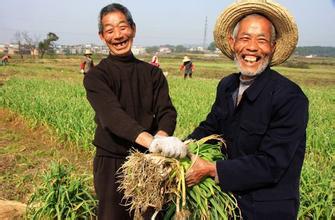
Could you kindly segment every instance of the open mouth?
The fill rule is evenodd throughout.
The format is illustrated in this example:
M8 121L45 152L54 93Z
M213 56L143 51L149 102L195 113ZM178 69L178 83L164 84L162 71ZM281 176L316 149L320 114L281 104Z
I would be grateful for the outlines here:
M260 56L250 55L242 55L242 59L247 62L249 63L253 63L258 62L261 58Z
M116 43L113 43L113 45L117 48L122 48L127 45L128 41L129 40L124 40L124 41Z

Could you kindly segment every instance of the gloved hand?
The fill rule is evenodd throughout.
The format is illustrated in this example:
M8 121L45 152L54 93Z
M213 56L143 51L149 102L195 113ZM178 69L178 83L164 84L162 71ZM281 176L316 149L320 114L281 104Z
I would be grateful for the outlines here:
M81 69L80 71L83 75L84 73L84 69Z
M159 136L154 138L154 139L149 146L149 151L155 153L160 153L164 156L169 157L182 158L186 156L187 152L187 147L179 138L171 136L169 137L165 137Z

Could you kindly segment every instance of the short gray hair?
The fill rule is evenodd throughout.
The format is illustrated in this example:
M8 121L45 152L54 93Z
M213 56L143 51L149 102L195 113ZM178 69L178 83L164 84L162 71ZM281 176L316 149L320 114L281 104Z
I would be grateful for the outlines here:
M98 26L99 30L99 34L102 34L103 30L102 20L104 16L110 13L119 11L120 12L124 14L130 26L133 28L135 27L135 23L129 10L124 6L120 4L116 3L111 3L113 4L110 4L101 9L99 16L99 21Z
M261 17L265 18L269 20L271 24L271 40L270 38L271 43L274 43L276 40L276 30L273 24L272 23L267 17L260 14L258 14L254 13L256 14L250 14L246 16L241 19L240 20L236 25L233 30L233 31L232 35L234 39L236 39L238 31L239 31L240 23L242 20L248 17Z

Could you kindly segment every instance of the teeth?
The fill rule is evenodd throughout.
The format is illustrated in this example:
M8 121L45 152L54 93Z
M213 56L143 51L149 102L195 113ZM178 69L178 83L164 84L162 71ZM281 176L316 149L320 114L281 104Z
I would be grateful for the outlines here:
M246 61L251 62L256 62L256 57L252 56L247 56L243 59Z
M125 45L127 43L125 42L120 42L122 43L117 43L116 46L121 47Z

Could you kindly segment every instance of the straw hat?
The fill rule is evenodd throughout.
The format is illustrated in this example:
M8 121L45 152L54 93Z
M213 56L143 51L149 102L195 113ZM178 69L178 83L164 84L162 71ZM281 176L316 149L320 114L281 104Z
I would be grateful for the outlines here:
M184 56L182 63L183 61L183 63L188 61L192 61L191 60L188 56Z
M86 49L84 55L92 55L92 52L88 49Z
M228 42L229 37L231 36L236 25L242 18L250 14L262 14L270 20L276 29L276 48L271 61L271 66L280 64L287 60L293 52L297 44L298 38L298 33L297 26L293 18L285 8L271 0L237 0L237 2L229 6L221 14L217 19L214 31L214 38L216 45L225 55L231 59L234 59L234 53Z

